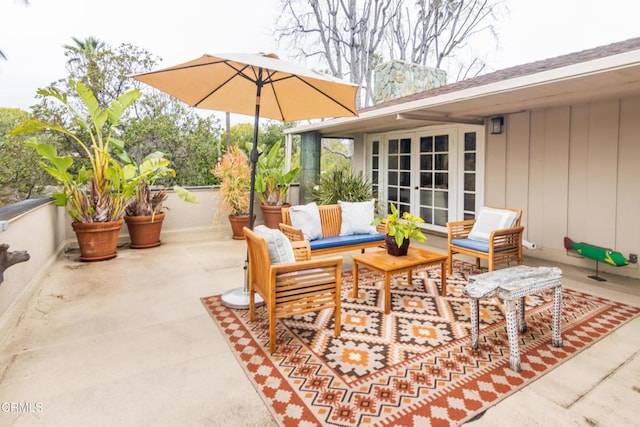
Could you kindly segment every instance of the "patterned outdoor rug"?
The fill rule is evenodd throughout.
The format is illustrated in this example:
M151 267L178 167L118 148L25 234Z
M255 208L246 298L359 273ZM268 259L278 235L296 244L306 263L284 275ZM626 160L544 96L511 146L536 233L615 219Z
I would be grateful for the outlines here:
M351 298L352 276L346 271L343 277L342 333L339 339L333 337L333 309L304 315L278 322L277 351L271 356L268 351L268 324L264 309L259 308L256 322L248 323L248 310L232 310L221 305L219 295L203 298L203 303L228 341L231 348L279 424L286 426L332 425L353 426L364 424L404 426L421 425L457 425L473 417L547 372L639 314L640 309L567 289L563 289L562 348L551 347L552 291L527 298L527 332L521 335L521 370L518 374L509 368L509 354L503 307L497 299L480 300L481 328L479 349L470 349L469 303L461 292L469 274L479 273L472 265L456 261L454 276L448 278L447 298L439 297L439 268L414 271L413 286L409 287L403 274L392 279L392 311L388 316L383 314L382 275L361 269L359 299Z

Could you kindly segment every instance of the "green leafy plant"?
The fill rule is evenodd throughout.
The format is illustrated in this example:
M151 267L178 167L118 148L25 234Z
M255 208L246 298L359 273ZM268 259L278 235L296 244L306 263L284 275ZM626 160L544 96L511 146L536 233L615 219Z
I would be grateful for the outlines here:
M281 147L282 140L278 140L271 148L268 152L262 155L257 162L256 172L255 189L261 201L264 205L275 206L279 206L283 205L291 184L297 178L300 168L294 168L283 174L285 154Z
M229 209L232 216L237 216L248 215L250 199L250 188L251 168L247 157L237 146L233 146L222 155L212 172L220 181L220 190L223 200L223 206Z
M396 244L400 247L404 242L405 239L414 239L422 244L426 241L426 237L422 231L417 225L425 222L423 219L406 211L400 215L398 210L394 203L390 203L390 208L391 212L384 217L378 217L370 224L376 226L386 221L388 235L395 237Z
M70 85L74 88L82 102L83 111L77 110L67 100L66 95L54 89L43 89L37 92L46 97L51 97L62 103L69 113L72 121L68 127L35 119L27 120L14 129L13 133L34 133L44 131L52 131L63 135L75 143L89 160L89 168L82 167L76 171L73 170L75 156L59 156L55 147L51 144L39 143L36 136L28 142L42 159L39 165L61 185L61 189L52 196L57 205L69 207L68 211L73 220L79 222L105 222L119 220L124 215L126 202L134 193L137 183L145 177L137 174L134 166L130 164L123 166L113 157L114 152L124 152L124 142L118 138L120 120L125 112L140 96L140 91L133 89L111 101L105 110L100 107L95 96L87 86L80 82L71 81Z
M372 199L371 184L362 172L354 174L349 171L335 170L321 177L320 182L312 188L311 195L311 199L320 205L335 204L339 201L352 202L366 201Z
M133 198L130 200L125 209L127 216L150 216L161 212L164 208L163 204L168 196L164 187L152 192L152 187L158 179L168 176L175 177L176 173L175 170L169 167L170 162L162 152L156 151L146 156L139 166L135 164L125 152L120 153L120 157L125 163L134 165L139 177ZM192 203L197 203L198 199L189 191L177 185L173 189L182 200Z

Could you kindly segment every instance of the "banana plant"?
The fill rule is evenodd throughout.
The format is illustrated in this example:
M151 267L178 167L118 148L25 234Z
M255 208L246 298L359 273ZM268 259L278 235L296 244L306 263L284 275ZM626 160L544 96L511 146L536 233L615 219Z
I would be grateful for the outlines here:
M268 152L260 157L257 163L255 189L261 201L264 205L275 206L279 206L283 205L291 184L297 178L300 168L294 168L285 173L282 170L284 166L284 154L281 149L282 141L278 140L271 148Z
M125 112L142 94L136 89L126 92L110 103L105 110L100 107L95 96L87 86L80 82L70 81L71 86L76 92L82 102L83 110L77 110L68 100L66 95L55 89L42 89L37 92L41 95L53 98L62 104L71 116L72 124L68 127L36 119L27 120L16 128L12 133L32 134L44 131L56 132L67 137L76 144L89 160L89 168L82 167L76 171L72 169L76 159L71 156L59 156L54 146L50 144L38 142L37 135L27 143L34 148L41 157L40 166L54 178L61 186L60 190L52 196L58 206L67 206L70 215L75 222L105 222L118 220L124 215L126 202L134 193L137 184L142 177L138 176L135 166L131 164L121 165L113 156L114 152L124 152L124 142L117 137L121 118Z

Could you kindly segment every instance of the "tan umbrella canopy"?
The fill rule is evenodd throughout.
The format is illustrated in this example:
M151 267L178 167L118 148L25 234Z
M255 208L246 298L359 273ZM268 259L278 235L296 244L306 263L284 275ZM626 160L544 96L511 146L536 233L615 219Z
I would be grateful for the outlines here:
M173 96L194 107L254 116L256 112L255 108L259 103L259 116L284 121L294 121L306 119L353 116L357 115L355 101L357 86L318 72L283 61L273 54L222 54L218 55L205 55L197 59L175 66L134 76L138 80L157 88ZM256 94L260 92L260 98L256 99Z
M163 91L194 107L254 116L254 126L253 145L250 157L252 163L249 222L249 227L253 229L253 201L254 197L256 164L258 160L257 142L260 117L286 121L321 118L356 116L356 94L358 86L324 74L280 60L275 54L218 54L206 55L185 63L159 70L132 76L136 79ZM245 284L245 289L222 298L226 306L246 309L248 305L248 291Z

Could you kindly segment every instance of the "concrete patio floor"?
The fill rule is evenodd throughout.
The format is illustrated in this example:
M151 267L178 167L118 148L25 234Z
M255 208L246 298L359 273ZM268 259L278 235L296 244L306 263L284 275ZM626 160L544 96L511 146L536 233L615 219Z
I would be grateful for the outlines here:
M120 249L116 259L98 263L80 263L75 252L62 255L39 285L18 323L2 334L5 338L0 344L0 426L276 426L266 407L232 354L222 335L200 302L200 298L242 286L245 243L227 238L216 239L203 232L164 238L161 247L145 250ZM640 404L640 318L637 318L533 383L505 399L469 425L478 426L553 425L614 426L638 425L637 410ZM564 286L640 307L640 281L604 274L608 282L596 282L587 278L589 270L563 265ZM9 411L6 402L31 405L26 412ZM350 257L345 254L345 268L350 269ZM538 265L535 259L527 258L525 264Z

